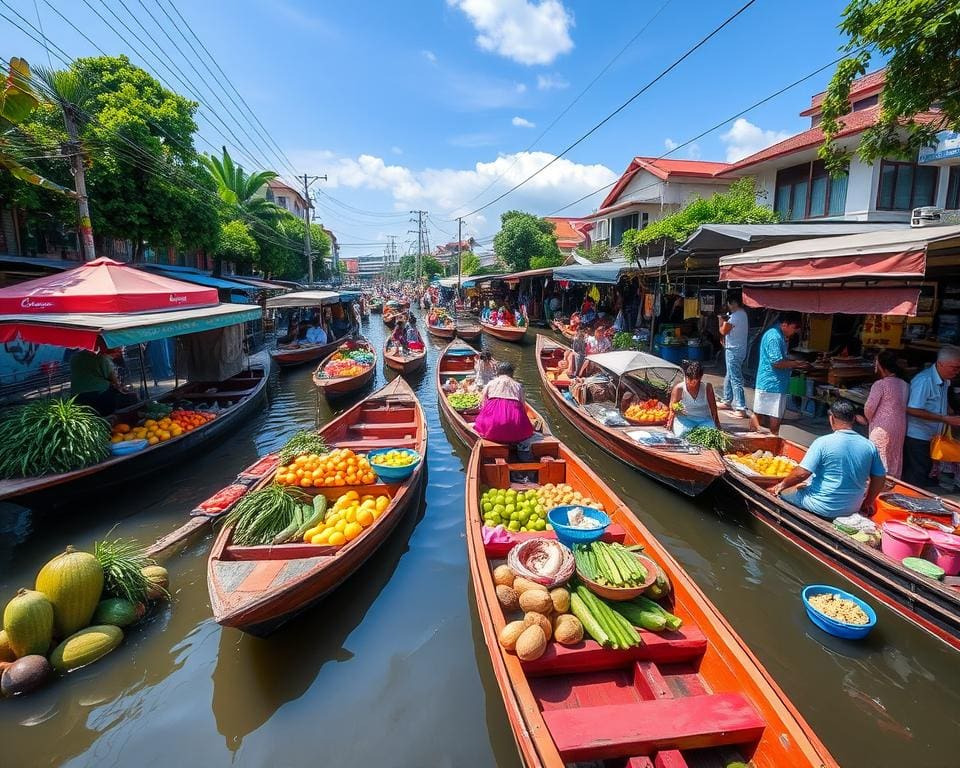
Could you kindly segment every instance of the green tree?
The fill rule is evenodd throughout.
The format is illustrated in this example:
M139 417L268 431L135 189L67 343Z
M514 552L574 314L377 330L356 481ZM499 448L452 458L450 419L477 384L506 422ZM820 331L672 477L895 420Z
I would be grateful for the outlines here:
M266 275L283 279L300 280L307 276L307 265L304 250L305 221L281 208L279 212L269 231L264 234L259 227L252 232L260 248L260 254L257 265ZM326 262L331 250L330 238L319 224L311 223L311 248L314 260L314 276L321 280L330 277Z
M590 248L577 247L576 251L577 255L587 259L593 263L598 263L609 262L611 259L611 248L607 242L603 241L592 244Z
M530 261L530 269L539 269L555 267L563 264L566 259L558 249L556 253L549 253L542 255L534 256Z
M268 223L275 220L281 209L260 193L270 180L277 179L278 175L275 171L260 171L248 174L240 165L235 164L227 149L222 147L222 157L200 155L200 161L216 186L218 196L231 210L231 215L237 215L246 220L255 219Z
M423 254L420 260L421 267L419 277L424 277L429 278L435 275L443 276L445 273L443 265L437 258L429 254ZM417 258L415 254L406 254L400 258L398 264L399 278L402 280L412 280L417 279L416 270L416 264Z
M534 259L545 267L562 263L562 256L558 248L554 225L544 219L522 211L511 210L501 214L501 228L494 238L494 251L498 259L514 271L521 271L531 268Z
M250 232L249 228L245 222L238 220L231 220L221 224L218 241L213 253L216 262L214 274L220 274L222 261L231 262L242 269L251 266L257 259L260 252L258 244Z
M475 274L481 267L481 258L471 251L463 251L460 257L460 273L464 276L470 276Z
M624 233L621 248L628 258L636 259L649 244L665 240L678 244L685 241L701 224L714 223L743 224L774 223L778 221L776 213L770 208L757 202L758 194L755 179L747 177L735 181L727 191L716 193L707 198L695 197L680 210L653 223L641 230L630 229Z
M933 144L935 134L942 130L960 131L960 4L955 0L851 0L844 10L839 28L848 37L843 51L849 55L839 63L822 103L824 140L819 153L833 173L844 172L848 154L833 142L843 126L842 118L851 111L849 97L852 81L865 74L874 56L886 61L886 81L881 96L878 122L864 131L856 153L868 163L886 156L914 156L919 148ZM913 118L935 104L940 105L941 117L931 123L919 123Z

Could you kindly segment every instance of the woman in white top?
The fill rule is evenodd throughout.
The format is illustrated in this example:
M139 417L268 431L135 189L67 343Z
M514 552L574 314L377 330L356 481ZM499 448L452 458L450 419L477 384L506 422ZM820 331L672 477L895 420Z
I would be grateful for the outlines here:
M667 426L676 436L681 437L693 429L702 426L720 428L715 395L712 385L702 381L703 371L701 362L692 361L684 364L684 381L674 386L671 395ZM682 405L679 413L673 408L678 402Z
M476 361L474 370L476 386L481 389L497 376L497 368L496 363L492 358L490 351L483 351L479 355Z
M497 368L497 376L483 388L481 409L474 423L474 429L481 437L497 442L511 444L521 444L522 449L535 431L526 411L524 386L513 378L514 368L510 362L500 362Z

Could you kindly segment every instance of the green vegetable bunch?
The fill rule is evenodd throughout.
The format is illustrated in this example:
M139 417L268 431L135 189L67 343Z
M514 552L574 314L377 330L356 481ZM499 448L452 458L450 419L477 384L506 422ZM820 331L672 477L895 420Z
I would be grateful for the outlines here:
M124 598L134 603L146 602L148 591L153 585L143 572L143 568L157 564L147 555L145 550L132 540L117 539L112 541L106 540L94 543L94 555L104 571L104 592L112 596Z
M717 450L723 454L728 453L733 443L731 436L722 430L710 427L697 427L686 434L684 438L687 442L696 445L709 449Z
M67 472L85 467L103 460L109 455L110 431L109 423L88 406L77 404L74 399L55 398L35 401L3 411L0 415L0 478L29 477Z
M574 544L574 553L578 572L584 577L596 583L617 588L641 586L647 579L647 570L631 550L618 543L608 544L601 541L596 541L589 544Z
M622 331L615 334L612 341L613 348L617 350L628 350L633 349L634 345L633 336L630 332Z
M280 452L280 459L282 464L287 464L292 459L298 456L308 454L322 454L328 452L329 448L321 435L315 431L307 430L299 430L289 439Z
M299 505L312 503L309 496L301 491L291 488L287 489L273 483L264 488L246 495L236 505L226 518L224 523L234 526L233 543L242 546L249 546L269 544L282 532L287 531L302 513Z

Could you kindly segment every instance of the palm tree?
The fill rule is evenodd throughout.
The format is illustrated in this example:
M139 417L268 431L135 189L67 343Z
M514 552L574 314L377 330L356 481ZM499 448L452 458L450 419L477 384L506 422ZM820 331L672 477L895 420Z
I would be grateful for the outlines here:
M256 219L271 222L275 219L279 211L278 207L257 193L269 182L279 176L275 171L263 171L247 174L241 166L235 164L225 147L222 147L222 158L200 155L200 161L216 184L218 195L224 203L234 209L233 213L245 219Z

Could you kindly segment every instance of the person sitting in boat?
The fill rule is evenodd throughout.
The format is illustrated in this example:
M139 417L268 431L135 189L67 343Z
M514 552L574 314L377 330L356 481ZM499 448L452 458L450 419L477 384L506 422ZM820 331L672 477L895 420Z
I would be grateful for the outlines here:
M689 361L683 366L684 380L673 387L667 419L667 426L676 436L681 437L693 429L703 426L720 428L715 396L712 384L703 381L703 368L701 362ZM682 407L678 412L674 407L678 402Z
M497 325L504 327L516 327L516 314L512 309L510 303L506 302L499 310L497 320Z
M569 322L567 326L568 330L572 332L576 332L581 326L581 317L579 312L574 312L570 317Z
M389 339L391 348L396 351L397 349L404 355L409 354L409 350L406 329L406 322L401 318L397 320L392 333Z
M872 514L875 499L885 486L885 468L876 445L853 429L856 413L855 405L839 398L830 407L828 419L833 433L815 439L802 460L783 481L771 488L771 493L791 503L826 519L833 519L863 510L868 514Z
M478 387L484 387L497 376L497 366L490 352L485 350L480 353L475 363L474 370L476 383Z
M575 401L581 405L606 402L613 403L616 397L616 391L614 383L609 374L588 360L583 367L584 378L571 384L570 391Z
M497 376L483 387L480 411L474 423L475 430L483 438L497 442L511 444L518 444L518 453L529 453L529 440L534 435L534 429L527 415L525 407L525 393L523 385L514 379L514 365L505 360L497 366Z
M342 304L335 304L332 308L332 314L331 329L335 337L339 338L345 335L351 329L351 321Z
M596 305L590 296L585 296L580 309L580 321L588 324L592 322L597 318Z
M417 327L415 318L411 315L406 325L406 339L408 349L417 352L424 350L424 344Z
M294 316L289 319L287 333L283 336L278 338L277 341L278 346L296 346L300 336L300 326L299 319Z
M327 334L321 324L319 317L314 317L310 327L307 329L306 338L307 343L323 345L327 343Z
M101 416L108 416L117 410L122 389L112 355L99 343L95 351L80 350L73 353L69 361L71 395L76 396L76 402L93 407Z
M484 308L481 313L481 321L490 324L495 323L496 304L494 300L490 300L487 307Z
M586 329L581 327L577 331L575 336L571 344L571 349L565 353L562 371L566 373L567 377L572 379L580 375L581 368L583 368L587 352L587 338Z

